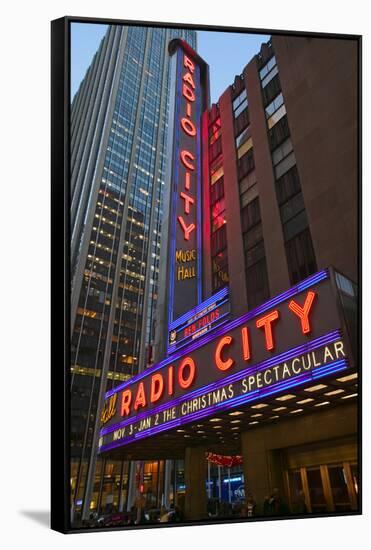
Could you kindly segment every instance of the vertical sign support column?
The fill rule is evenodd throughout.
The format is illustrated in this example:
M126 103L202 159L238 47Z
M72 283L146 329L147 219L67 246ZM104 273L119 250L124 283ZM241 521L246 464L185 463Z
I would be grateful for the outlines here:
M169 228L169 267L168 312L168 324L202 302L203 287L202 272L202 189L201 116L208 104L208 68L204 61L182 40L176 39L170 43L169 49L170 55L176 56L175 76L174 121L170 131L172 144L172 167L168 182L171 192L169 204L170 221Z
M164 217L162 227L162 237L167 246L161 249L159 290L155 353L156 361L161 359L168 354L164 342L169 342L169 325L202 302L204 285L203 275L202 238L202 179L203 175L202 154L202 114L209 106L208 66L187 43L176 38L169 43L169 53L171 57L171 83L167 157L169 162L165 180L164 209Z
M200 180L200 103L201 99L200 78L200 69L198 65L180 46L177 50L176 71L176 86L173 165L171 186L172 190L171 210L170 261L170 272L168 310L168 319L169 323L202 301L201 246L201 224L200 215L201 211Z

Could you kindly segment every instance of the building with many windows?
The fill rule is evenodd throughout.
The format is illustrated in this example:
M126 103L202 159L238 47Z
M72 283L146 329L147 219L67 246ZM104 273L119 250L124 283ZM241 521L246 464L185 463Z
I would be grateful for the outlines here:
M249 63L207 115L209 134L208 156L210 179L211 251L213 292L230 280L230 271L243 282L236 308L251 308L325 266L333 265L353 280L357 280L357 200L356 53L348 41L272 36L272 41L262 47L260 54ZM314 60L314 56L324 49L323 42L329 43L329 70L324 61L324 53ZM233 251L228 251L227 242L233 241ZM230 253L237 257L232 263Z
M72 521L79 521L83 509L86 516L90 509L114 509L122 506L123 497L115 494L118 486L127 488L129 477L127 464L96 459L97 428L100 422L97 411L104 392L144 369L152 360L162 215L162 201L166 156L167 119L169 90L169 65L168 42L179 35L196 48L196 31L145 27L110 25L71 104L71 387L71 489ZM159 466L150 464L149 468L154 470Z
M204 199L210 218L204 221L205 240L210 232L209 293L214 293L227 284L230 291L232 319L250 311L321 270L332 266L337 273L336 280L355 358L357 357L358 212L357 43L350 40L286 36L272 36L210 109L203 116L203 123L209 129L204 134L203 155L206 159L208 190L204 190ZM346 376L333 376L303 391L291 391L278 399L267 399L240 412L241 423L233 424L236 412L219 419L220 453L242 455L245 490L251 492L259 503L261 514L264 497L278 487L291 511L295 512L300 493L305 496L306 507L309 512L356 510L358 489L357 459L358 377L356 369ZM217 452L217 446L206 445L206 450ZM204 431L206 444L212 429ZM205 421L199 429L205 430Z

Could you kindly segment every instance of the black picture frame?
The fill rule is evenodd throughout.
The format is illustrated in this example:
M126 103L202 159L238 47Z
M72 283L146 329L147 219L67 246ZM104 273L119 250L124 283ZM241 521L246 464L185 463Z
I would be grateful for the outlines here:
M72 528L70 520L70 454L69 450L70 418L69 372L70 366L70 244L70 140L69 136L70 124L70 104L71 42L70 27L72 23L98 23L112 25L175 28L184 28L225 32L298 36L310 38L330 38L356 41L358 50L358 73L357 77L358 95L357 131L358 137L358 277L359 290L358 299L358 361L360 374L362 362L362 263L361 251L362 243L361 224L362 202L361 179L362 151L362 70L362 37L358 35L344 35L336 33L324 33L200 25L160 22L126 21L128 20L68 16L52 21L51 26L51 528L62 533L73 533L130 529L166 527L178 525L208 525L212 523L227 523L227 520L200 520L175 524L143 525L132 525L128 527ZM358 452L359 488L358 511L346 511L346 515L362 514L362 375L359 381L358 412ZM289 519L303 518L303 516L292 514ZM323 517L324 514L313 513L310 517ZM267 518L252 518L258 522ZM270 519L282 519L281 515ZM238 519L233 521L250 521ZM335 515L343 515L341 511Z

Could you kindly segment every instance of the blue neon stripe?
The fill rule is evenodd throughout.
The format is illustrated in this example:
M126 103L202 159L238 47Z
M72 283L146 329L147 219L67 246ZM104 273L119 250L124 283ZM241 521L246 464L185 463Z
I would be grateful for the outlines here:
M173 346L168 346L167 349L168 354L174 353L176 351L185 346L190 342L188 341L193 341L197 339L197 337L190 340L190 336L187 336L175 344L171 345ZM225 319L226 316L230 316L230 312L228 310L227 312L220 316L219 317L214 327L212 326L207 330L207 334L223 325L224 323L228 321L228 319ZM220 322L223 318L224 322ZM199 329L200 332L204 329ZM201 336L198 337L201 338ZM181 343L184 342L183 344Z
M176 426L180 426L201 418L214 414L217 410L220 411L226 410L249 402L261 400L263 398L293 387L299 386L311 381L320 377L326 376L330 372L325 372L318 376L314 376L316 369L312 372L302 375L295 379L287 382L283 381L276 383L274 386L260 390L255 390L247 394L209 406L209 407L186 416L175 420L163 425L145 430L136 436L120 441L112 442L99 448L99 452L106 451L115 447L123 446L132 442L136 439L140 439L152 435L161 431L165 431L165 426L170 429ZM332 373L344 370L347 366L347 361L343 359L334 362L328 366Z
M169 324L169 330L173 329L182 324L213 303L219 301L227 295L229 290L228 287L224 287L222 290L216 293L196 306L192 309L173 321L173 322Z
M202 308L192 316L191 316L185 321L175 328L175 330L179 331L184 329L185 328L190 325L190 319L193 319L195 316L200 315L199 317L196 318L194 322L195 322L200 319L204 316L199 314L204 310L202 309L206 309L210 307L210 305L209 304L206 308ZM219 302L215 304L215 306L206 313L204 314L206 315L213 312L215 309L219 308L230 301L228 296L224 298L222 298ZM230 314L230 311L225 312ZM173 328L170 329L173 330Z
M288 351L239 371L229 376L192 391L171 401L159 405L151 410L150 414L154 414L159 413L171 407L179 405L183 402L235 382L247 376L283 362L298 355L310 352L319 347L338 340L341 336L341 332L337 330L331 332L308 343L296 347ZM101 436L133 422L133 417L131 417L101 430ZM149 411L143 411L135 416L135 421L139 421L149 415ZM299 375L294 378L297 380L302 375ZM326 366L326 368L330 367L334 362Z
M314 379L330 373L347 368L348 364L347 360L343 359L333 363L327 366L321 367L315 370L313 375Z

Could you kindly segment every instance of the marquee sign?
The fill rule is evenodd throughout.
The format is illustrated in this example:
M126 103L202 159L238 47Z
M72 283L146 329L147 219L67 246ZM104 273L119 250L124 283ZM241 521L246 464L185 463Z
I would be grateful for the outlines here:
M228 322L188 344L163 361L144 371L106 394L107 407L109 411L111 397L117 394L116 412L100 430L100 453L194 421L234 407L263 400L297 386L302 386L347 368L349 364L348 345L342 331L343 324L339 314L336 293L328 272L324 270L312 276L239 318Z
M201 83L202 60L189 46L180 40L174 41L176 47L173 60L176 64L175 77L175 100L173 116L174 122L172 141L173 145L172 156L170 227L171 235L170 250L169 313L169 323L202 301L201 214L201 116L204 99L204 93Z
M168 353L172 353L184 346L188 343L204 335L227 321L230 313L229 291L228 287L225 287L169 325Z

